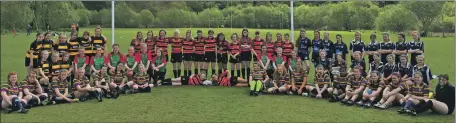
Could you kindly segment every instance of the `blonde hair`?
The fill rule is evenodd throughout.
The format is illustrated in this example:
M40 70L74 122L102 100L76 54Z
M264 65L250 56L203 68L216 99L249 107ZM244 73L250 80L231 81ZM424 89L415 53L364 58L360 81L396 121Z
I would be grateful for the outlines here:
M177 29L173 32L179 34L180 34L180 33L179 29Z

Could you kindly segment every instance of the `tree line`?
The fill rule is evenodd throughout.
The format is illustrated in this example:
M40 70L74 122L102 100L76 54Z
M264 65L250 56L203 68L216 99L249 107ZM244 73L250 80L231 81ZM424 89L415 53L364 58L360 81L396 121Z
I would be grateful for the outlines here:
M234 2L230 1L210 2L186 1L161 2L157 1L150 1L130 2L116 1L115 12L115 26L119 28L222 28L261 28L286 29L290 28L290 15L289 2L285 1L281 2L274 2L260 1L250 2L238 1ZM429 1L408 1L387 3L383 2L361 1L351 1L347 2L339 1L334 2L296 2L294 8L294 28L302 28L332 30L369 30L392 31L420 30L424 32L432 31L437 32L452 32L454 29L455 6L454 2ZM28 1L14 2L10 1L1 3L2 25L2 30L12 30L13 23L17 30L25 30L28 24L32 24L35 30L45 29L49 25L50 30L56 30L62 28L69 28L72 23L78 23L80 27L84 27L92 25L101 25L104 27L111 27L111 7L109 1L96 3L75 1L62 2L52 1Z

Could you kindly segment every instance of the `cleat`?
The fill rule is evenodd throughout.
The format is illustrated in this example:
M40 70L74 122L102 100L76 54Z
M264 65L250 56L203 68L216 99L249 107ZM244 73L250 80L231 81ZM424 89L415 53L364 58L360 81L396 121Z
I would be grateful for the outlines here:
M400 114L407 113L405 108L400 108L400 109L396 111Z
M23 108L17 111L20 113L22 113L26 114L28 111L28 109Z
M383 104L378 107L381 109L387 109L389 107L384 104Z
M347 106L351 106L355 103L354 102L350 100L349 101L348 100L346 104Z

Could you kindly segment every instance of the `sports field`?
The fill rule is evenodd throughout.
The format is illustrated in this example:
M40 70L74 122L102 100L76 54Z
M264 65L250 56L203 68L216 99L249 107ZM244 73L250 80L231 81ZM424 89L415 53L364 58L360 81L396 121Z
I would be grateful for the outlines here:
M14 113L10 114L1 113L1 122L454 122L454 115L446 116L429 113L424 113L416 117L398 115L396 111L399 107L391 107L387 110L367 109L343 106L339 103L330 103L326 100L320 100L297 96L273 95L265 95L258 97L248 97L247 88L225 87L162 87L154 88L152 93L147 94L122 95L116 100L104 100L101 104L93 100L87 102L75 104L66 104L33 108L26 115ZM19 80L25 79L24 59L26 50L35 37L35 32L30 37L21 32L15 37L10 33L1 36L1 81L5 83L7 73L13 71L19 72ZM425 41L425 62L431 69L434 75L445 73L450 74L450 81L454 81L455 37L444 38L432 37L421 39ZM135 35L137 31L142 31L144 36L148 29L116 29L116 43L120 44L122 52L126 52L131 40ZM329 31L331 39L335 41L335 34L342 34L345 43L349 43L354 37L354 32ZM227 37L236 31L239 35L242 29L216 28L214 33L224 32ZM260 29L263 38L267 32L271 32L274 36L277 32L285 33L290 31L284 30L272 30ZM108 47L111 43L111 28L104 28L102 32L108 39ZM368 43L368 36L374 32L367 31L362 34L363 41ZM93 28L84 28L79 31L95 32ZM174 29L166 29L168 36L172 36ZM391 34L390 38L395 42L398 36ZM312 31L307 31L307 37L313 37ZM168 70L167 77L172 77L172 71ZM157 36L160 29L152 29ZM182 37L187 29L180 29ZM204 37L209 29L202 29ZM295 39L299 36L299 31L295 31ZM381 33L377 32L378 40L381 40ZM191 28L194 37L197 29ZM433 80L433 87L437 84L437 80ZM250 36L256 30L250 29ZM412 36L408 35L406 41L410 40ZM171 69L173 65L169 64L167 68ZM109 46L107 50L112 50Z

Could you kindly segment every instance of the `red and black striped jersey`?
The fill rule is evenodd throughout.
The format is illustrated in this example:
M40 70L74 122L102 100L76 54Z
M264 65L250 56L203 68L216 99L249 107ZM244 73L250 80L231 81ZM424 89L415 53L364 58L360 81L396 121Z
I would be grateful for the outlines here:
M204 39L205 41L204 37L198 38L199 37L195 38L194 44L195 48L195 53L198 54L204 54L204 49L205 43Z
M240 44L243 45L251 45L252 44L251 41L252 41L251 38L247 37L242 37L240 41ZM244 48L242 47L240 48L242 52L250 52L250 49L252 48Z
M229 45L227 41L225 40L223 41L218 42L217 46L218 44L218 47L217 52L221 54L223 54L227 53L228 49L228 45Z
M292 50L293 52L294 46L292 43L293 42L287 41L289 42L284 42L282 45L283 51L283 55L291 55Z
M155 43L154 38L149 38L151 39L145 39L145 42L147 45L148 52L150 52L153 58L156 54L155 53L155 49L156 41Z
M233 56L234 55L240 52L240 48L239 43L235 42L237 43L231 43L230 46L230 52Z
M216 42L215 38L211 37L213 38L209 38L209 37L204 41L205 43L205 51L210 52L215 52L216 48Z
M165 39L161 38L157 38L156 43L157 48L161 49L162 50L164 55L167 55L168 53L167 49L168 47L168 41L169 43L168 38L163 38Z
M142 41L141 40L137 40L134 38L133 38L130 44L130 46L134 47L135 53L136 53L140 52Z
M261 52L261 48L264 42L264 40L260 38L258 39L254 39L252 45L253 48L255 52L259 55Z
M172 53L182 53L182 44L183 46L182 42L182 38L178 37L180 38L173 38L175 37L171 38L170 42L172 47Z
M275 51L276 50L275 45L274 43L266 43L267 50L268 54L272 55Z
M184 39L183 42L183 53L185 54L189 54L194 52L194 47L193 40L191 39Z
M282 41L277 41L274 43L275 47L275 48L279 48L280 47L281 49L284 42Z

